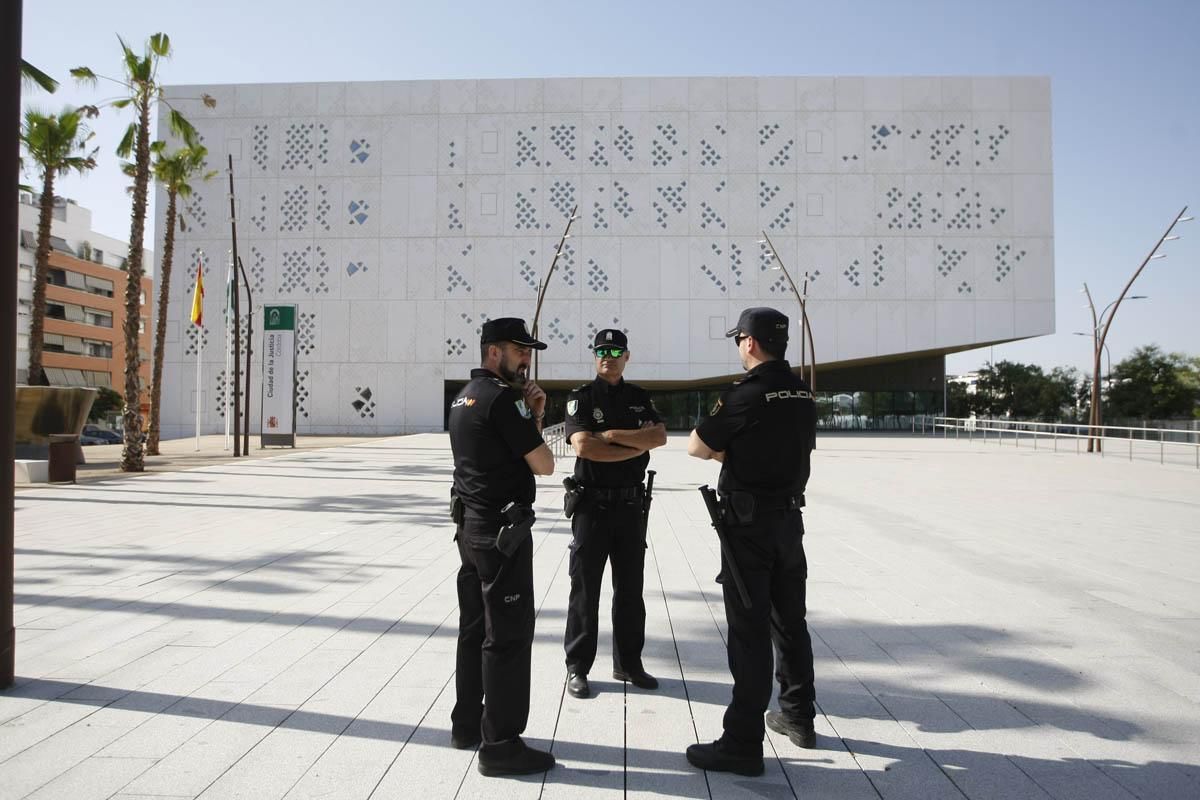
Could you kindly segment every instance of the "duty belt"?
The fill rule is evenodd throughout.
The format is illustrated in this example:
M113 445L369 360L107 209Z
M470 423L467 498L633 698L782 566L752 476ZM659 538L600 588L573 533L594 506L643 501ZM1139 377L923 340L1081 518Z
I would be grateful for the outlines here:
M583 491L588 495L597 497L604 500L613 501L617 500L624 501L630 501L638 499L643 494L643 488L640 484L628 487L594 487L586 486L582 487Z
M805 506L805 498L803 494L791 496L761 495L750 493L754 498L754 507L757 512L769 512L797 510Z

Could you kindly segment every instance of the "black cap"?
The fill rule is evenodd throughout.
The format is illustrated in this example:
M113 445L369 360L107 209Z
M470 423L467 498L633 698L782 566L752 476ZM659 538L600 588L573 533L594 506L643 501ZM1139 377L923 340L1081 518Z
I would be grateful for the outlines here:
M628 349L628 342L626 334L622 331L617 329L602 329L597 332L592 345L593 349L604 346L613 346Z
M736 327L726 332L726 337L733 337L739 334L746 334L761 342L787 342L789 333L789 318L777 310L767 307L752 307L742 311Z
M542 351L547 348L546 344L535 339L527 332L524 319L519 318L506 317L485 321L482 327L480 343L485 344L499 342L508 342Z

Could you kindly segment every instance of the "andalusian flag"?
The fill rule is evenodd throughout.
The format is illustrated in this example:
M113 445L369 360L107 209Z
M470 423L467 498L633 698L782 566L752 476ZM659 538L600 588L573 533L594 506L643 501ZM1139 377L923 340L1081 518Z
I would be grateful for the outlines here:
M199 264L198 268L191 312L191 322L197 326L203 326L203 301L205 292L204 289L202 275L203 266Z

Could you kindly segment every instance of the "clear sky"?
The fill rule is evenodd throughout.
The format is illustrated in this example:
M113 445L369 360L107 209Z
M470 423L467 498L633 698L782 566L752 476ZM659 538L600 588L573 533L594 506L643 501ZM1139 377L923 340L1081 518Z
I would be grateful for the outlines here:
M161 76L170 84L644 75L1048 75L1052 78L1057 334L949 357L949 372L972 370L991 358L1090 368L1090 341L1071 335L1091 324L1079 288L1086 279L1099 306L1110 302L1184 204L1200 213L1200 5L1197 0L871 0L613 1L586 3L457 0L453 3L289 0L102 2L24 0L24 57L64 83L56 96L31 91L28 101L42 108L96 101L98 94L71 86L67 70L82 63L108 75L119 72L118 33L138 49L150 33L169 33L176 52ZM1165 245L1169 257L1152 262L1134 288L1149 299L1123 305L1108 340L1114 362L1145 343L1200 356L1196 306L1200 299L1200 224L1199 220L1179 226L1181 240ZM126 122L111 115L95 124L103 166L85 179L63 180L59 192L92 209L97 230L127 240L129 203L113 150Z

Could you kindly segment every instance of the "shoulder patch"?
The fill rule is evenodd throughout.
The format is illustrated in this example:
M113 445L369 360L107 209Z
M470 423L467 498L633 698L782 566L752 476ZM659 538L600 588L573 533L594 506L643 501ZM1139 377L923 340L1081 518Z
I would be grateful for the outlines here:
M578 400L573 398L568 401L566 407L566 414L573 417L578 409Z
M522 417L527 419L531 417L531 412L523 399L518 399L515 403L518 412Z

